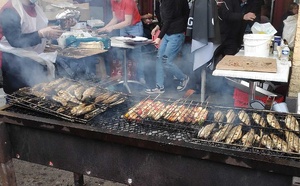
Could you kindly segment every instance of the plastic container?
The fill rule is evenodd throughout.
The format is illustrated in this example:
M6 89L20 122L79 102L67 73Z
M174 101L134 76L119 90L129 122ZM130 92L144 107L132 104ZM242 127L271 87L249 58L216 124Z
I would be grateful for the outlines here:
M289 45L284 45L284 46L281 53L281 61L289 61L289 58L290 50L288 46Z
M270 52L270 47L272 43L271 41L272 37L271 35L265 34L245 34L244 37L244 47L245 51L244 55L246 56L263 57L268 57Z

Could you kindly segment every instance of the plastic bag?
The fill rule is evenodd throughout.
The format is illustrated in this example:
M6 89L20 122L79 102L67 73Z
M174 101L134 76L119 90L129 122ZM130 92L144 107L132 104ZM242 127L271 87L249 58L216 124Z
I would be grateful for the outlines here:
M277 33L276 29L269 23L265 23L261 24L257 22L255 22L251 28L252 33L255 34L266 34L273 35Z
M291 15L293 16L289 16L283 21L284 23L283 31L282 36L282 38L286 40L288 44L289 47L292 48L294 47L296 31L297 27L297 23L298 15Z

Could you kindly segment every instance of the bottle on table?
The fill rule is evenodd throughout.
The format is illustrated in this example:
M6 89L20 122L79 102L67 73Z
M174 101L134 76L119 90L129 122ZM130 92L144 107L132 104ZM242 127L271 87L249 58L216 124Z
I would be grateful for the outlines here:
M290 50L288 46L289 45L284 45L284 46L281 53L281 60L284 61L289 61L289 58Z

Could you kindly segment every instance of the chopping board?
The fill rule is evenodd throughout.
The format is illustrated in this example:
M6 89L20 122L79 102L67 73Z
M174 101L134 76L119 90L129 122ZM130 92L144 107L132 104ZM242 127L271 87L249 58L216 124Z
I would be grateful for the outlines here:
M270 58L259 57L243 56L237 56L227 55L217 64L216 69L221 70L232 70L243 71L262 72L266 72L275 73L277 72L277 68L276 59Z

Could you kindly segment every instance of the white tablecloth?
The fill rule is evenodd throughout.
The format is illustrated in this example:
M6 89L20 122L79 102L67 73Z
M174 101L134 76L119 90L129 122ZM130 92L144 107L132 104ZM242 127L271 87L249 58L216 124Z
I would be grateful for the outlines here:
M236 78L248 79L255 80L274 81L279 82L288 82L290 67L291 67L291 63L292 62L288 61L284 63L275 56L271 55L273 56L268 56L271 58L275 58L277 63L277 72L275 73L255 72L245 71L225 70L217 70L217 69L213 71L213 75L216 76L220 76ZM237 55L244 55L244 51L242 49Z

